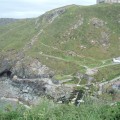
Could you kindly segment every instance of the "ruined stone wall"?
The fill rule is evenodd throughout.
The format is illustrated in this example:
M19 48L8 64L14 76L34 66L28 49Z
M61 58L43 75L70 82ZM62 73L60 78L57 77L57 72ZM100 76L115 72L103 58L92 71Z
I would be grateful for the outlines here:
M104 3L102 2L107 3L120 3L120 0L97 0L98 5L100 3Z

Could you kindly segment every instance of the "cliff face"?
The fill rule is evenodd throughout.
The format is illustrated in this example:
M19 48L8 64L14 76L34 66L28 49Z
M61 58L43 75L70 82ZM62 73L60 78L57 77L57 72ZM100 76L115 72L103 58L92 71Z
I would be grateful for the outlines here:
M45 65L42 65L37 59L33 59L29 57L28 57L17 61L12 59L5 58L1 60L0 75L0 101L7 100L8 102L11 101L14 103L17 101L23 102L25 104L30 105L37 104L39 101L41 97L45 96L50 98L57 102L60 98L64 97L66 100L69 99L70 96L73 90L73 86L68 86L60 84L59 81L57 81L53 79L54 73L54 71L53 71Z

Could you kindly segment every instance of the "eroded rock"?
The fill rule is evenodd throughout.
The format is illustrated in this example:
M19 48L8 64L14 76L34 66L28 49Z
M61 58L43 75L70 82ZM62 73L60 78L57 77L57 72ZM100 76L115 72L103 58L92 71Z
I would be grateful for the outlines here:
M54 80L52 80L54 73L51 69L46 66L41 64L37 59L33 59L29 57L25 57L21 59L17 59L17 61L12 64L8 64L12 62L10 60L6 60L2 63L1 63L3 67L1 67L1 72L5 72L6 69L10 69L12 75L10 76L8 80L7 77L8 76L0 78L0 98L4 97L7 99L17 99L28 105L31 104L35 104L40 100L41 96L49 96L56 101L60 98L63 97L66 99L68 99L69 98L71 93L73 90L73 86L70 86L62 85Z
M105 24L105 22L104 21L97 18L93 18L90 20L92 24L95 28L103 27Z
M85 19L81 16L80 15L80 19L73 25L71 29L76 29L83 24L84 20Z
M101 36L100 43L105 47L109 45L109 33L107 32L101 32Z
M65 13L66 9L64 8L60 8L62 9L57 9L49 12L45 14L44 19L46 21L50 23L51 23L60 15L64 13Z
M48 77L52 78L54 76L54 72L50 70L47 66L43 65L36 59L28 58L23 59L22 61L18 61L14 66L12 69L12 74L18 76L20 78L50 78Z

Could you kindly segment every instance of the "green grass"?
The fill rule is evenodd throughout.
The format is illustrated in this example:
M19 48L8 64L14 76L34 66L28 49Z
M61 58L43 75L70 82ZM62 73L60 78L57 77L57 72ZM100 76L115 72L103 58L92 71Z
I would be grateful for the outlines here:
M13 110L12 109L8 111L4 112L1 111L0 114L0 119L3 120L119 120L120 118L120 106L119 102L117 105L112 106L106 105L103 103L94 103L91 101L89 101L85 103L80 105L80 107L76 107L76 106L70 104L70 105L65 104L61 105L56 104L51 101L45 100L39 104L39 105L35 107L30 110L26 110L21 107L19 109Z
M99 81L106 80L106 81L111 80L119 76L120 76L120 65L113 65L115 66L110 66L103 68L99 69L98 73L94 76L98 82Z
M43 33L38 36L38 40L34 44L30 50L26 51L25 55L30 57L37 58L41 63L46 65L52 69L58 74L62 74L66 75L68 74L72 74L76 72L80 72L85 73L85 69L84 66L88 66L90 68L94 68L94 67L103 65L104 60L111 59L114 57L120 56L120 45L119 47L120 41L120 31L119 26L120 26L119 22L120 17L119 13L120 9L120 4L99 4L101 5L83 6L72 5L64 7L62 7L66 9L65 12L58 17L50 24L48 24L48 20L46 18L46 14L51 14L55 10L50 11L43 15L37 18L31 19L27 19L19 20L13 23L2 26L0 26L0 53L6 54L10 51L17 51L15 52L21 51L24 46L37 34L40 29L43 29ZM100 32L104 32L109 34L109 47L107 48L102 46L101 41L102 37ZM94 17L104 22L104 26L97 28L93 25L91 21ZM83 18L83 24L75 29L70 29ZM77 56L72 56L68 54L68 50L74 52ZM90 44L93 39L97 44ZM108 60L104 64L108 64L111 62ZM81 46L85 46L85 49L81 49ZM47 57L43 54L48 55L53 57ZM36 26L36 19L38 21ZM38 25L40 26L37 28L35 27ZM60 59L53 58L55 57L60 58ZM42 51L43 55L40 54Z
M46 54L65 59L65 62L70 61L71 63L78 64L77 68L75 69L82 69L78 66L81 65L85 65L89 67L93 67L97 66L102 65L102 60L108 59L119 56L120 51L119 50L119 46L120 40L118 39L120 31L118 25L119 27L119 23L116 21L119 20L119 15L120 5L118 4L111 4L113 5L105 4L100 4L102 5L89 6L85 7L77 6L72 6L68 7L65 13L61 15L53 21L54 22L48 25L48 26L44 28L44 33L39 36L39 40L37 42L33 47L30 52L32 52L29 54L33 54L41 51ZM105 32L110 34L109 39L110 46L107 49L103 47L100 43L95 45L93 45L89 42L92 40L99 42L101 38L101 32ZM107 23L102 27L96 28L95 28L90 21L93 18L97 18L105 22ZM84 19L83 24L76 29L71 31L71 27L81 18L83 18ZM65 54L68 52L66 51L72 51L76 53L76 54L80 56L85 56L83 57L76 57ZM82 50L80 48L81 44L82 45L86 46L86 49ZM54 66L55 65L50 62L50 59L46 60L45 60L47 65L48 65L47 61L49 61L49 65L50 64ZM46 46L41 45L41 42L45 44L46 45L50 46L49 48ZM55 47L59 49L56 50L51 47ZM71 73L75 72L73 68ZM65 42L62 45L61 42ZM38 54L34 55L38 57ZM44 14L42 17L44 18ZM66 69L69 70L69 68ZM45 20L44 23L45 25ZM67 34L70 33L69 35Z
M34 35L37 31L36 29L35 31L34 20L22 20L17 22L16 22L6 26L1 27L0 30L1 31L3 31L3 33L0 33L0 43L1 41L0 48L1 53L2 51L15 50L17 51L24 47L27 42L30 41L30 40Z

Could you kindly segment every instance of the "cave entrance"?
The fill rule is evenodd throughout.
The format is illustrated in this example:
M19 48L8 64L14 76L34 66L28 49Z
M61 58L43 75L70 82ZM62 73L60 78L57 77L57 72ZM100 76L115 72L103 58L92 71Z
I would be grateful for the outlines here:
M0 77L6 77L10 78L12 73L10 70L4 70L4 71L0 73Z

